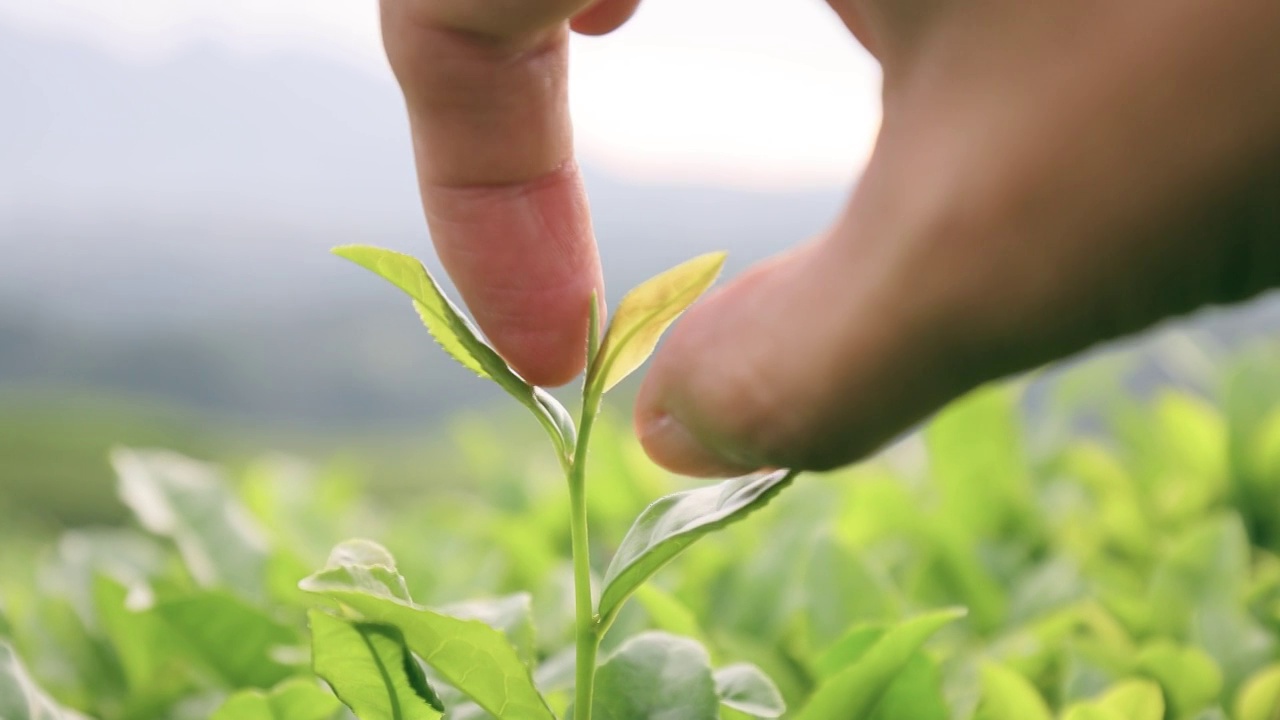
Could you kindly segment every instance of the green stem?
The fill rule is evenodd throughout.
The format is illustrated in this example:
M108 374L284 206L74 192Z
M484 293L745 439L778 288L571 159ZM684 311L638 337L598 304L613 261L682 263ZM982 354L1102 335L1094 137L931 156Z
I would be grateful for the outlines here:
M579 433L568 478L571 504L571 539L574 570L576 609L576 679L574 712L575 720L591 720L597 654L601 638L597 627L592 592L585 473L587 453L591 432L600 404L600 396L589 393L584 399Z

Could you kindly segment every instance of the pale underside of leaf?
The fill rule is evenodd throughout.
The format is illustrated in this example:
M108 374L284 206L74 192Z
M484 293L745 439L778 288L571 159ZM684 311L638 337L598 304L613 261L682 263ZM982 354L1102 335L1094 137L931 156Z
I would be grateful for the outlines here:
M649 631L628 639L599 669L593 705L593 717L597 720L639 720L643 718L691 720L717 720L719 701L707 651L694 640Z
M758 718L780 718L787 708L781 694L771 679L757 666L747 663L738 663L716 670L714 674L716 690L722 704L728 707Z
M89 720L85 716L60 706L37 685L11 647L4 642L0 642L0 717L4 720Z

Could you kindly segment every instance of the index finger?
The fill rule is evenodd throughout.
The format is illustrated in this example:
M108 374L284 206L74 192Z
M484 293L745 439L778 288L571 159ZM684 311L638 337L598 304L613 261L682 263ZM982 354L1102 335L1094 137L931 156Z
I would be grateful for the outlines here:
M567 18L582 3L568 0L525 0L520 12L510 13L512 4L490 0L383 0L381 7L386 51L406 98L424 208L435 249L473 314L498 351L530 382L541 385L565 384L583 368L591 297L602 294L603 283L583 184L574 157L567 98Z

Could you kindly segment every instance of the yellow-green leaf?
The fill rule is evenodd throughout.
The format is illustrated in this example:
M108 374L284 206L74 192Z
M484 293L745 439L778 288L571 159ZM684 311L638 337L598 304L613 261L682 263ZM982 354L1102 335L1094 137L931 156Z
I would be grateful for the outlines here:
M835 718L858 718L869 717L894 681L927 640L944 626L967 614L961 609L949 609L935 612L910 619L888 630L853 664L822 682L796 720L831 720Z
M982 697L979 716L983 720L1052 720L1052 714L1044 700L1033 684L1017 672L1002 665L991 663L983 666L981 674Z
M1101 707L1114 711L1127 720L1163 720L1165 708L1163 694L1159 685L1154 682L1145 680L1130 680L1122 683L1107 691L1097 704Z
M629 292L620 303L608 328L598 354L589 372L587 387L596 392L606 392L635 370L652 354L663 332L714 283L724 263L726 253L718 252L699 256L646 281Z
M1280 665L1272 665L1255 674L1246 682L1236 698L1234 718L1238 720L1272 720L1280 715Z

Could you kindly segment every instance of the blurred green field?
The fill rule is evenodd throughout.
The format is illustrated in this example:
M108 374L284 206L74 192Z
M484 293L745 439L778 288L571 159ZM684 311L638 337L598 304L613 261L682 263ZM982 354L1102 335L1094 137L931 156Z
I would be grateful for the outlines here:
M377 495L399 496L461 481L477 452L466 428L497 422L513 443L532 443L537 435L499 410L460 414L433 424L393 425L375 424L352 427L283 425L216 415L145 397L63 389L0 390L0 514L20 515L29 525L48 529L125 521L129 512L116 496L116 482L107 457L116 446L162 448L201 458L214 458L238 473L267 451L307 458L314 463L343 466L360 475Z
M662 572L624 611L605 649L646 628L700 640L715 666L752 662L773 678L794 718L821 687L864 664L908 619L948 607L968 610L882 676L858 675L875 698L864 717L874 720L1116 720L1275 720L1280 707L1280 348L1264 347L1225 361L1200 391L1161 389L1127 392L1123 359L1086 364L1045 386L1022 382L981 389L872 462L832 474L803 476L769 506L722 533L701 540ZM62 409L42 416L6 403L0 441L9 519L0 530L0 644L9 643L50 698L102 720L209 718L233 692L309 675L304 614L317 600L297 590L297 580L323 565L330 548L347 537L367 537L390 548L416 602L437 607L471 598L531 597L525 618L532 663L542 668L563 661L573 623L567 504L555 458L511 418L474 416L454 422L415 448L410 434L376 442L371 435L320 447L315 464L282 455L252 458L254 433L222 437L160 410L137 410L128 422L98 422L90 404L70 426ZM593 529L593 567L602 572L636 514L656 497L697 485L655 469L616 416L604 422L593 448L589 513ZM198 464L200 501L158 523L136 487L160 488L162 471L137 476L129 514L102 451L105 444L173 447L198 457L226 459L224 474ZM57 537L31 532L26 505L60 508L49 517L75 525ZM75 467L92 479L79 489L55 482ZM157 455L155 468L187 462ZM720 718L749 717L721 707ZM257 644L252 627L274 639Z

